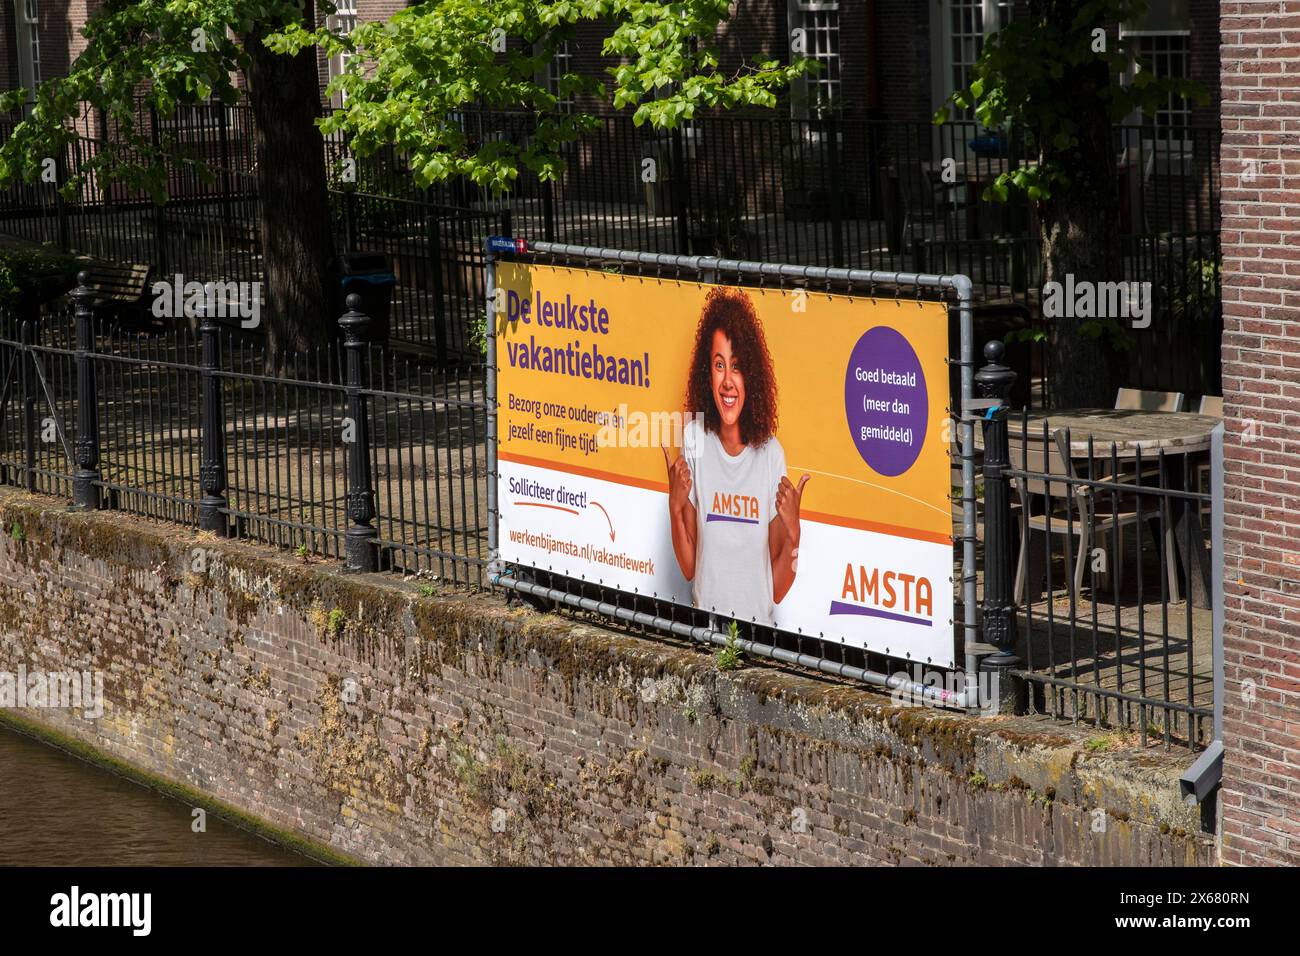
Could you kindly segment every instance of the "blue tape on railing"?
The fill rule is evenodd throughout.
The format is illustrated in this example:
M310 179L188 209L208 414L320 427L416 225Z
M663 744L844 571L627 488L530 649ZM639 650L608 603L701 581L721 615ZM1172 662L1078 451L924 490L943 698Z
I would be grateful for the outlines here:
M374 285L395 285L397 281L396 275L390 272L388 273L374 273L345 276L342 280L342 285L346 288L349 284L359 282Z
M488 241L488 247L490 251L498 253L527 253L527 245L526 240L499 236L489 236Z

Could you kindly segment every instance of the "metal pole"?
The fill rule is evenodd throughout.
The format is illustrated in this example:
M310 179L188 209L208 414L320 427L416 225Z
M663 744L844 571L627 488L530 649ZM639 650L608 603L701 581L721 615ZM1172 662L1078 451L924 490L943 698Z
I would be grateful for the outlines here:
M84 271L77 275L78 286L72 293L75 312L77 345L75 355L77 375L77 430L74 448L76 463L73 481L73 495L75 507L97 510L100 506L99 489L99 431L95 366L91 356L94 346L94 331L91 301L95 292L87 286L88 276Z
M486 339L485 373L486 409L485 440L486 447L489 573L491 583L496 583L494 576L504 568L499 556L499 511L497 491L498 460L497 455L498 406L497 399L497 323L495 307L496 295L496 262L490 237L485 239L486 285L487 296L485 305Z
M984 455L983 469L985 513L983 629L984 640L997 650L981 661L980 669L997 682L1000 711L1005 704L1014 709L1016 699L1010 670L1021 663L1015 654L1017 612L1013 590L1013 562L1010 478L1007 469L1011 467L1006 403L1017 378L1015 371L1001 363L1006 349L1000 341L991 341L983 348L987 363L974 377L981 398L997 400L1000 404L990 409L983 421Z
M1221 421L1212 431L1211 442L1211 544L1213 589L1212 600L1213 736L1202 753L1180 779L1180 791L1187 805L1202 804L1202 824L1213 824L1214 801L1208 799L1221 783L1224 754L1223 719L1225 685L1223 635L1224 623L1224 447L1225 425ZM1189 732L1193 722L1189 716Z
M963 533L962 584L964 618L964 637L967 707L976 707L978 703L978 681L976 585L976 512L974 458L974 423L963 411L973 395L974 373L973 315L972 310L972 282L967 276L953 276L951 280L958 297L960 332L960 374L962 413L961 418Z
M944 688L918 683L896 675L888 675L770 645L766 645L744 638L736 638L735 643L743 653L764 657L900 692L908 700L923 700L949 707L961 707L963 695ZM493 572L489 577L492 584L592 612L678 635L699 642L725 647L732 639L729 634L708 628L694 626L655 615L515 578L506 573Z
M732 273L815 282L838 282L860 284L882 283L892 285L955 290L969 314L972 284L968 277L960 275L946 275L783 264L705 256L689 256L661 253L640 252L596 246L588 246L540 241L528 241L528 252L582 259L598 259L698 272L711 271L723 274ZM968 364L966 376L973 374ZM973 331L971 353L973 357Z
M348 488L346 497L348 516L351 522L345 537L345 572L372 572L377 570L376 530L371 523L376 516L375 497L372 485L366 397L362 390L362 350L365 346L363 334L370 320L360 311L361 297L354 293L346 297L347 312L338 320L345 336L347 415L351 425L352 437L347 465Z
M213 532L223 537L229 534L229 526L225 511L227 504L226 496L227 476L222 384L216 373L220 366L220 352L218 327L205 303L201 308L200 326L201 342L201 449L200 478L203 496L199 506L199 525L202 530Z

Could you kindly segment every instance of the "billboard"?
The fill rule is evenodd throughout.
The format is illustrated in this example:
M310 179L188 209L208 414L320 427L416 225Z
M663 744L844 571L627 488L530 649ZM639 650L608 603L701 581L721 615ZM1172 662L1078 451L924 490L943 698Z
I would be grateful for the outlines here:
M723 629L731 618L942 666L954 666L951 481L947 421L948 312L944 303L842 296L795 289L732 287L521 262L498 262L496 270L499 546L501 559L709 611Z

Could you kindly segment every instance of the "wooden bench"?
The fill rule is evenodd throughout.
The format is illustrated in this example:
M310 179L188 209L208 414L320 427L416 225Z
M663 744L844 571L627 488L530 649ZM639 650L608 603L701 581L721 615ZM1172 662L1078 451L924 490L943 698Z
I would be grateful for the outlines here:
M152 296L150 289L151 266L143 264L125 264L98 261L86 264L83 270L87 277L86 285L96 293L90 304L96 319L106 321L115 326L134 331L159 331L166 327L165 321L155 317L152 312Z

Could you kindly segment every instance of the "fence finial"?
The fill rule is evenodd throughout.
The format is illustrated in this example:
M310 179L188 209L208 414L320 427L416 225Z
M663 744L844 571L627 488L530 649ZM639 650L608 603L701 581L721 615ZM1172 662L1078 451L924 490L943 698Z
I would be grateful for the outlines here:
M346 311L337 322L344 333L346 345L350 347L356 345L360 345L364 337L364 333L370 321L370 317L361 311L362 300L360 295L356 293L350 293L345 300Z

